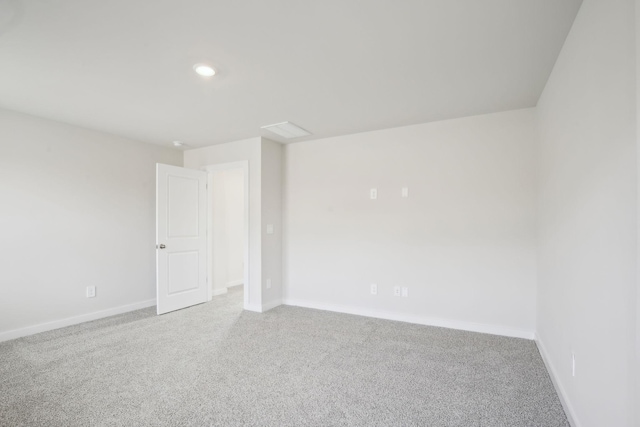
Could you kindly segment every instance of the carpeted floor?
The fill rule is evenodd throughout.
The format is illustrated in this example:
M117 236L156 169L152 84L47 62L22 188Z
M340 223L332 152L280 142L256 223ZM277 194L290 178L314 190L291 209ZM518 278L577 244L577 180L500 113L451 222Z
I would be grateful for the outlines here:
M242 311L242 292L240 287L226 295L214 298L212 302L158 317L152 308L27 337L0 344L0 426L451 426L534 427L569 426L534 342L523 340L284 306L263 314Z

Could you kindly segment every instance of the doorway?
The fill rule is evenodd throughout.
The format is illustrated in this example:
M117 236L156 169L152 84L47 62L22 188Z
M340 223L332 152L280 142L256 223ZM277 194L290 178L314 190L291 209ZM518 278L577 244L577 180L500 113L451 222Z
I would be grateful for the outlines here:
M248 306L249 228L248 160L207 166L208 180L207 198L208 202L207 271L208 300L228 292L230 287L243 286L244 296L244 306Z

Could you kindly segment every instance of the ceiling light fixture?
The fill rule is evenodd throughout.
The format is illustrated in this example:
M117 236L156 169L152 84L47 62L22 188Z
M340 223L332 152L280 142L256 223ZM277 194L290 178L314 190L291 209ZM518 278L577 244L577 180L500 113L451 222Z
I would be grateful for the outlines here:
M205 77L210 77L214 75L216 73L214 69L206 64L198 63L193 66L194 71L198 74Z
M311 133L294 124L290 122L284 122L260 127L263 129L267 130L285 138L289 139L301 137L311 135Z
M176 147L181 147L185 145L182 141L181 141L175 140L177 141L173 141L173 145Z

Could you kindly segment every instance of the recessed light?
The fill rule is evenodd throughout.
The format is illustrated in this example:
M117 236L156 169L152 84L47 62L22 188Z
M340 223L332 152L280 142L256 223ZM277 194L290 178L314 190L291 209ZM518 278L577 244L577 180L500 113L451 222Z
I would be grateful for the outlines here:
M182 141L181 141L175 140L177 141L173 141L173 145L176 147L181 147L185 145Z
M215 70L211 67L205 64L199 63L193 66L194 71L198 74L205 77L211 77L211 76L215 75Z

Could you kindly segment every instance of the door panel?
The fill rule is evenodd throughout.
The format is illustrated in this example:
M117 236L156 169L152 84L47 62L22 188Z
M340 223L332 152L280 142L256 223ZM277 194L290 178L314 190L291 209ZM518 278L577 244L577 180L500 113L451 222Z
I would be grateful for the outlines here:
M168 282L168 295L174 295L181 292L191 291L198 288L199 255L199 251L191 251L187 252L178 252L168 253L167 258Z
M194 238L198 237L199 225L198 217L199 211L198 188L197 178L187 178L168 174L167 179L168 204L167 235L170 238L185 238L189 237Z
M156 225L157 263L157 313L161 314L205 302L207 298L206 273L206 223L206 173L169 165L157 164Z

